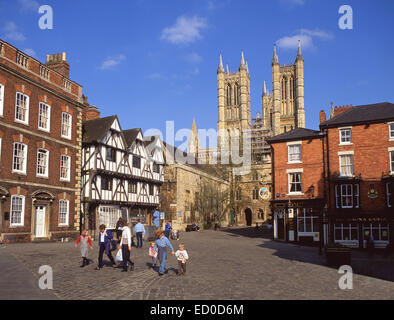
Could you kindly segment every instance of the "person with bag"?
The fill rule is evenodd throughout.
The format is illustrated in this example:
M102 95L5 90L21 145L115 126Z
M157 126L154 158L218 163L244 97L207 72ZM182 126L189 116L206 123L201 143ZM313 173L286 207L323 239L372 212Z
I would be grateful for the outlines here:
M120 223L122 230L121 240L118 249L121 250L122 254L122 264L123 268L122 272L127 272L128 267L128 263L130 263L130 267L131 271L134 270L134 264L130 259L130 255L132 248L131 235L131 231L124 220L123 219Z
M168 273L168 266L166 265L167 255L167 248L168 246L171 250L171 254L174 255L175 253L172 245L167 237L165 236L163 231L161 229L160 235L158 239L156 239L154 249L155 251L158 250L158 258L160 262L159 275L161 277L164 273Z
M100 231L98 236L99 240L98 245L99 243L99 249L98 266L94 270L98 270L102 269L103 265L103 257L104 251L112 263L112 267L116 268L116 264L113 257L112 258L111 249L111 241L113 238L111 231L107 230L106 231L106 226L103 224L98 227Z

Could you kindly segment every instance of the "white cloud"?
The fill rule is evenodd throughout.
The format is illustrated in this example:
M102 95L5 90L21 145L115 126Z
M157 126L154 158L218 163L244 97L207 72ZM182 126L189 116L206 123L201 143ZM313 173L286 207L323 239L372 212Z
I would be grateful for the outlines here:
M14 41L22 41L26 40L26 37L18 30L18 26L13 22L7 22L3 28L2 30L3 34L3 37L6 39Z
M22 11L34 11L38 12L38 7L39 9L40 5L37 1L33 0L18 0L18 3Z
M305 4L306 0L279 0L282 5L294 7L295 6L301 6Z
M201 30L207 28L207 24L206 19L196 16L191 17L183 16L179 16L174 25L166 28L162 31L161 38L162 39L174 44L187 44L195 42L198 39L202 38L201 34Z
M29 48L27 48L23 50L23 52L32 57L36 58L36 53L33 49Z
M276 41L276 43L280 48L285 49L294 49L298 47L298 41L300 40L303 49L313 48L315 39L325 40L329 40L335 38L331 33L318 29L313 30L305 29L301 29L296 31L294 35L288 36L283 37Z
M194 52L187 54L183 56L183 59L188 62L196 64L200 63L202 61L202 57L198 54Z
M158 73L153 73L149 75L148 74L147 78L153 80L163 79L165 77L162 74Z
M104 61L102 63L99 69L104 70L112 69L114 67L120 64L126 58L124 55L120 54L120 55L109 57Z

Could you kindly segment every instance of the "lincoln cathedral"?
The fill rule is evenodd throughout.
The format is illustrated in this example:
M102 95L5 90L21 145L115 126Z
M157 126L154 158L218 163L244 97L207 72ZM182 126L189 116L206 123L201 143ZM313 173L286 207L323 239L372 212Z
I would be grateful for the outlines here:
M217 133L217 147L202 148L198 137L197 122L193 119L192 131L188 143L188 153L196 158L199 163L220 163L220 155L223 147L229 148L235 137L241 138L245 133L249 134L251 145L251 169L240 175L230 175L235 201L237 205L233 214L237 222L244 222L249 225L253 221L266 220L269 216L269 207L268 200L262 198L262 194L271 194L271 169L270 148L265 141L269 137L298 128L305 128L304 87L304 63L300 41L294 64L280 64L276 46L274 48L272 62L272 92L270 92L265 81L262 86L262 110L255 117L251 117L250 77L249 68L243 52L241 54L241 60L237 71L233 72L229 70L229 66L224 67L222 54L220 54L217 72L218 110ZM241 219L236 219L237 214Z

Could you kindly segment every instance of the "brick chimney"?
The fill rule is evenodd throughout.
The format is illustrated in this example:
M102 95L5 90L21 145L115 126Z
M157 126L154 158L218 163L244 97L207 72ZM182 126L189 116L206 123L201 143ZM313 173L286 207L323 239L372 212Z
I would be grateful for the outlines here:
M353 108L353 107L352 103L349 107L349 105L343 106L338 106L340 107L335 106L334 113L334 117L339 115L340 114Z
M86 121L100 118L100 113L97 107L92 105L87 108L85 113L85 117L84 121Z
M97 107L89 104L87 96L83 95L82 96L84 107L82 114L82 121L86 121L100 118L100 113Z
M322 110L319 112L319 116L320 124L326 121L326 114L324 110Z
M61 52L63 53L56 54L46 55L46 62L45 64L50 68L58 72L64 76L68 79L69 79L69 75L70 67L67 61L66 60L66 52Z

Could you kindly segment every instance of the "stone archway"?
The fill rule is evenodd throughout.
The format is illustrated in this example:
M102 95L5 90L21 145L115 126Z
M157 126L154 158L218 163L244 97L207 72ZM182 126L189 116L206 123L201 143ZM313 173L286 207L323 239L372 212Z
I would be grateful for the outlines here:
M250 208L246 208L245 211L245 218L246 224L247 226L251 226L252 224L252 210Z

